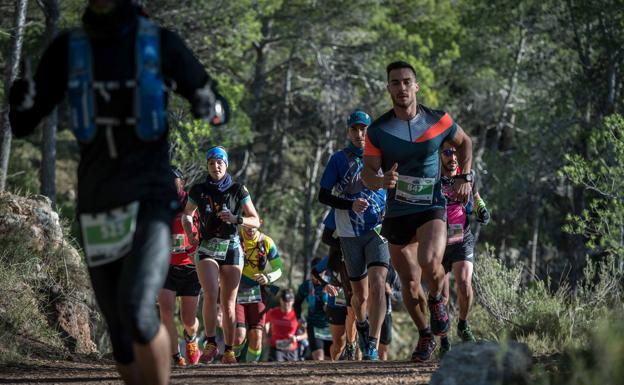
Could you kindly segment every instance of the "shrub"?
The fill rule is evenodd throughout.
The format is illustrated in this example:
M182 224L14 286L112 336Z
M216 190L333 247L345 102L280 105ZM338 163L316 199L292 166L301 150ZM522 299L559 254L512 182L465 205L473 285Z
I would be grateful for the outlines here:
M571 290L567 282L562 282L557 289L553 289L550 281L534 280L523 286L521 279L523 266L506 267L494 256L493 249L489 249L479 257L475 267L474 282L476 303L473 320L474 329L486 338L497 339L504 335L527 343L535 354L560 352L566 347L586 345L597 324L615 309L622 308L622 283L624 276L621 269L614 258L609 258L604 262L588 262L584 272L584 278L576 290Z

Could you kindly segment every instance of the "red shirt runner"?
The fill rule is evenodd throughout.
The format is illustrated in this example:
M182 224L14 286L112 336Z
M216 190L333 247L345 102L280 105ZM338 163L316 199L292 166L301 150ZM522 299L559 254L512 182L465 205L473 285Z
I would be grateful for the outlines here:
M297 348L297 342L290 338L295 335L299 325L299 324L293 309L288 313L282 313L280 306L269 310L267 314L266 321L271 323L271 347L280 349L281 350L291 351ZM287 340L291 340L290 344L287 344Z
M172 247L170 265L187 265L195 263L193 257L197 246L191 246L189 240L184 231L181 221L183 213L181 212L176 215L172 225ZM195 211L193 219L193 224L192 229L193 233L197 233L197 228L196 224L197 220L197 214Z

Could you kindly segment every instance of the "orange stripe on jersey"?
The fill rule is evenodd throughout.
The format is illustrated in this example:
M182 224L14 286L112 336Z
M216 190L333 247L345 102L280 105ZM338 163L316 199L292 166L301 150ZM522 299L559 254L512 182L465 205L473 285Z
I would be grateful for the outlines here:
M453 121L449 115L445 113L440 120L429 128L419 137L414 141L417 143L421 143L436 137L452 126Z
M367 156L381 156L382 154L381 150L372 144L373 143L369 140L368 133L365 138L364 155Z

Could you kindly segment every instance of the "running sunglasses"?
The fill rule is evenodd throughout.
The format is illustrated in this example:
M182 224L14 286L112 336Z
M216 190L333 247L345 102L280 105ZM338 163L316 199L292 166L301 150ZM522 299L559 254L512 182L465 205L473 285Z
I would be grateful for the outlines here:
M457 150L450 148L448 148L444 150L443 149L442 154L447 157L451 157L456 151Z

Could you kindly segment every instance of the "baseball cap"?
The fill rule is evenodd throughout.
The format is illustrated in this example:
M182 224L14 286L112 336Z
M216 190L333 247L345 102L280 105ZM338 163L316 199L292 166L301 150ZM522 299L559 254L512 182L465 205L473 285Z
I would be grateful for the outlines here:
M356 124L362 124L366 126L370 125L372 121L370 115L365 112L360 110L356 110L350 114L347 120L348 127L352 127Z

